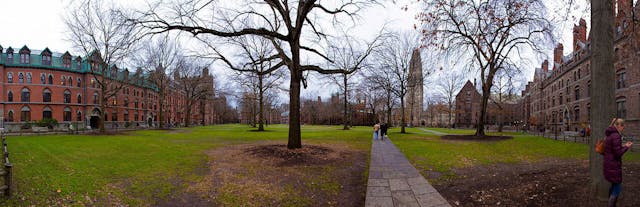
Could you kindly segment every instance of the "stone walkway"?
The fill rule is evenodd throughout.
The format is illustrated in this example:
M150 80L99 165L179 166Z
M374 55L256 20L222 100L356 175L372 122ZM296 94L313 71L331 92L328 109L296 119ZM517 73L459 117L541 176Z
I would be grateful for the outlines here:
M447 135L448 134L432 130L421 128L417 128L419 129L426 132L441 136L443 135Z
M373 140L371 151L371 160L369 170L369 177L367 187L365 206L370 207L378 206L383 207L405 206L428 207L433 207L450 206L447 202L411 164L389 139L383 140Z

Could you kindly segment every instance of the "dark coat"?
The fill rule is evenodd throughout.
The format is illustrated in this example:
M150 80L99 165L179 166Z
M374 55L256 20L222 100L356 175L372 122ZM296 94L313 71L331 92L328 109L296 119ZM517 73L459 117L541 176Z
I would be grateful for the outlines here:
M621 142L621 136L617 130L614 126L611 126L606 129L605 134L606 135L605 144L604 158L603 165L603 173L606 180L612 183L622 183L622 171L621 167L622 163L621 159L623 155L629 148L622 146Z

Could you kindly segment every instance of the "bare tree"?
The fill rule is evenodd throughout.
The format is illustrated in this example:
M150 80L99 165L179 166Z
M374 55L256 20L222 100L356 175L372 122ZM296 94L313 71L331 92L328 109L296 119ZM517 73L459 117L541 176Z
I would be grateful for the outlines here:
M405 99L410 87L414 87L414 84L418 81L411 81L410 69L411 59L415 51L419 50L418 39L416 36L408 32L404 33L392 33L382 41L383 46L376 53L376 60L378 61L379 67L376 73L381 74L380 78L389 78L388 82L390 85L390 92L394 94L400 101L401 117L401 133L406 133L405 128L406 124L405 103Z
M196 104L201 103L201 100L213 96L213 78L209 73L206 64L202 64L195 61L183 58L178 60L177 65L173 73L173 88L177 91L181 93L185 100L183 101L185 102L183 111L185 115L185 127L189 127L191 123L192 110Z
M301 82L306 88L307 82L303 75L303 71L313 71L324 74L345 73L344 69L329 69L312 64L302 64L301 60L309 55L314 55L332 62L322 52L314 48L314 41L302 41L306 38L315 39L326 39L328 33L322 27L321 22L331 19L334 24L339 24L341 17L355 18L357 13L364 7L377 2L369 0L349 0L327 3L315 0L287 1L272 1L274 0L233 2L234 8L225 8L213 0L207 1L192 1L182 2L172 5L171 12L161 12L160 4L153 4L149 10L140 12L140 16L129 18L134 22L147 29L149 33L162 33L174 30L178 30L188 32L197 37L209 35L227 38L248 35L257 35L271 40L278 53L266 60L279 59L275 65L266 72L274 71L281 66L287 66L290 72L290 84L289 89L290 103L288 148L301 148L300 115L300 90ZM245 25L247 19L256 24ZM208 11L213 12L208 14L202 14Z
M121 18L123 11L116 8L113 2L109 1L95 0L84 0L74 2L67 11L64 21L68 31L67 38L75 48L85 54L89 57L91 74L93 75L92 82L96 82L100 90L99 98L100 102L100 114L99 128L100 132L105 132L104 122L105 112L106 108L111 105L115 105L116 101L110 103L109 99L115 98L128 81L128 76L126 75L119 78L119 68L114 64L123 62L135 49L135 44L140 38L140 30L136 29L133 24L129 24Z
M366 73L363 76L363 81L367 87L373 90L382 92L380 99L383 103L385 107L386 123L392 124L392 111L397 102L397 100L393 93L393 89L394 85L392 81L393 79L393 75L390 70L387 69L380 65L375 66L367 69Z
M329 46L329 50L328 55L329 59L334 60L329 62L329 67L342 69L346 72L334 75L328 77L331 82L338 85L343 94L343 118L344 130L349 130L350 121L350 117L348 113L348 106L349 92L352 85L349 81L352 77L354 77L357 71L367 66L366 58L370 56L378 45L378 40L383 34L379 34L371 43L362 43L346 35L342 38Z
M440 78L437 80L436 85L437 89L443 96L447 104L448 124L451 129L453 126L452 117L454 113L454 102L457 94L464 84L465 82L465 78L463 74L453 71L445 73L442 73Z
M495 105L497 109L496 113L498 114L498 132L502 132L504 125L505 109L506 105L513 102L516 97L515 91L517 91L516 85L517 79L521 75L519 70L515 69L505 69L497 72L494 78L494 86L491 91L495 96L490 97L490 99Z
M487 106L495 74L500 70L505 69L507 64L515 65L523 59L518 55L526 51L542 52L542 46L549 45L552 39L552 25L546 18L546 8L542 0L482 0L478 1L474 0L451 1L447 0L424 0L425 10L420 16L424 26L423 33L426 38L426 47L442 49L450 55L454 55L461 60L467 60L469 69L479 69L482 88L482 98L480 116L475 136L485 136L484 125L487 115Z
M139 66L146 66L144 68L148 74L148 81L156 87L158 91L158 105L160 110L158 111L159 119L159 127L164 129L166 120L165 113L165 104L171 80L168 74L172 73L175 69L178 59L181 58L181 47L172 39L168 35L164 35L158 38L148 40L144 45L136 58L136 61Z

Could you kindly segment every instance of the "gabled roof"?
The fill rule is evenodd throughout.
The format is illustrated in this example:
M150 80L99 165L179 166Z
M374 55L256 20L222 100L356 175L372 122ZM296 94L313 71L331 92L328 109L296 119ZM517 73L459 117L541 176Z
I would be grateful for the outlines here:
M31 50L25 45L18 51L21 53L29 53L30 55Z
M51 52L48 47L44 49L40 54L41 55L46 55L51 56L52 53Z
M70 59L71 58L71 54L67 51L60 57L65 58L69 58Z
M9 53L13 53L14 49L12 47L8 47L10 48L7 48L6 52Z

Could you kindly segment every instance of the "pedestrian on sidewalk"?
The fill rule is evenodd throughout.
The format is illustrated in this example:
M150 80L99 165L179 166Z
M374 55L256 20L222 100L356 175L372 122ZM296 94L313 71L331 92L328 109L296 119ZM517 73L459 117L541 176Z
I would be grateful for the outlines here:
M606 137L605 142L605 146L603 166L603 173L606 180L611 183L609 191L608 207L615 207L619 196L621 192L622 172L621 166L622 164L621 159L625 152L631 147L633 143L629 141L622 145L622 137L621 135L624 129L624 119L615 118L612 122L611 126L606 129L605 133Z
M373 134L373 138L374 140L378 140L380 129L380 124L378 123L376 123L373 128L374 130Z
M388 125L387 123L383 123L381 126L381 138L383 141L386 135L387 135Z

